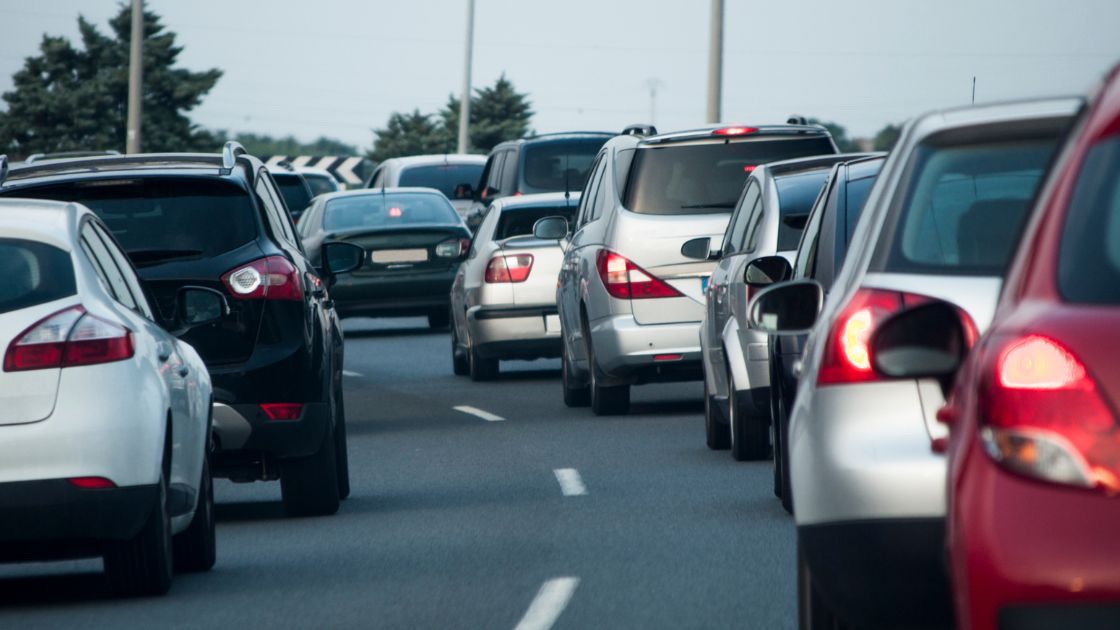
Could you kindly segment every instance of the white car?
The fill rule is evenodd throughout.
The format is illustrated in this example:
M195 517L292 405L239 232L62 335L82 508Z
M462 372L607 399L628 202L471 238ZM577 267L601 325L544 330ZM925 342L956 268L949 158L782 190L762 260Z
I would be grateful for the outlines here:
M118 593L130 595L161 594L169 589L173 571L206 571L215 563L215 542L212 487L206 456L209 442L212 390L207 369L195 350L156 323L182 330L216 321L228 307L223 296L209 288L185 287L177 295L173 316L157 319L133 268L106 227L90 210L78 204L13 199L0 201L0 348L4 352L0 384L0 559L9 561L103 556L106 575Z

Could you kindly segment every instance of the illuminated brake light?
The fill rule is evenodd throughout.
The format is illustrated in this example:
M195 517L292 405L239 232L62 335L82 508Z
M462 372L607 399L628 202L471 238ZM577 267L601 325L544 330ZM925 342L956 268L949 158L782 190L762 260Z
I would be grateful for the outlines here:
M1007 349L999 365L999 382L1001 386L1013 389L1059 389L1072 386L1086 378L1084 367L1066 350L1050 340L1040 336L1031 336Z
M401 217L403 213L401 208L397 207L391 207L388 211L388 215L393 218L397 218Z
M231 296L237 299L259 299L300 301L304 298L297 268L283 256L271 256L250 262L246 265L226 273L220 278L229 290Z
M601 280L610 296L620 299L645 299L683 297L683 294L662 280L654 276L619 254L603 249L597 253L597 266Z
M298 420L301 416L304 405L301 403L265 403L259 405L262 410L270 420L283 421L289 421Z
M489 261L484 276L484 281L488 283L518 283L526 281L531 273L534 257L530 254L515 254L517 255L496 256Z
M112 481L103 477L77 477L66 479L70 484L81 489L106 489L115 488L116 484Z
M7 372L86 366L113 362L131 358L134 354L132 334L127 328L107 321L88 313L80 306L75 306L53 314L34 324L17 336L7 349L4 356L3 369Z
M746 165L743 167L743 171L748 174L753 172L757 167L756 165Z
M712 131L712 135L725 136L735 136L746 135L757 132L758 128L754 127L740 126L732 126L730 127L720 128Z

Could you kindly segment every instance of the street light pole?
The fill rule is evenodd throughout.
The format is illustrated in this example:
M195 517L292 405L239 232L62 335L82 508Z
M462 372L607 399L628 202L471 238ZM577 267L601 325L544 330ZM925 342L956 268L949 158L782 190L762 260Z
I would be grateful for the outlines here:
M721 116L722 82L723 32L724 5L723 0L712 0L711 7L710 42L708 70L707 123L714 124L720 122Z
M465 64L460 106L457 151L460 155L469 151L469 124L471 92L471 82L474 26L475 0L468 0L467 29L464 60Z
M143 17L143 0L131 0L131 23L127 121L126 134L126 153L132 154L141 152L142 89Z

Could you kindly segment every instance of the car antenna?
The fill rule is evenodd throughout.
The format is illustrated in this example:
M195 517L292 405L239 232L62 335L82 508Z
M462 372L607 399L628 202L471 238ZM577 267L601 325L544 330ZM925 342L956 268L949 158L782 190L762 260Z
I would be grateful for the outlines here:
M569 165L569 154L565 151L564 158L564 189L564 197L567 203L570 199L570 194L569 171L568 167Z

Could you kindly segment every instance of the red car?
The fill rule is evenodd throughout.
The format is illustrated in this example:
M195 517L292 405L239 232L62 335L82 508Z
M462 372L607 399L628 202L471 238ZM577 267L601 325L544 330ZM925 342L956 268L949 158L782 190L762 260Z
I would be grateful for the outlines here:
M946 390L955 377L948 403L937 416L951 426L948 451L947 548L959 629L991 628L1120 628L1120 70L1117 66L1077 124L1044 185L1005 282L993 324L971 351L969 325L950 304L936 303L915 307L885 322L872 340L877 371L893 377L940 377Z

